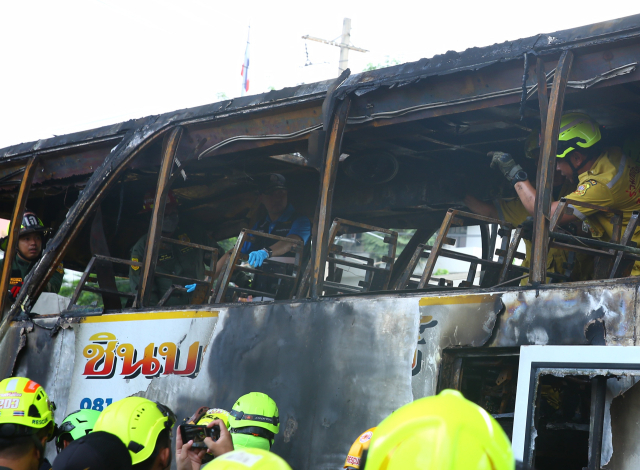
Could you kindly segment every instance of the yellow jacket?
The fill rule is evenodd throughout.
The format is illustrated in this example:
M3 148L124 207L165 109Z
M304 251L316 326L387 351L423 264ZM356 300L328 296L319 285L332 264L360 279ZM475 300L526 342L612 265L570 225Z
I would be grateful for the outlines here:
M590 170L582 173L578 176L579 182L576 191L565 197L570 200L585 202L622 211L622 222L623 232L630 219L632 212L640 209L640 180L638 176L640 169L634 162L623 154L620 148L614 147L607 149L598 157ZM586 222L595 238L601 238L606 241L610 239L614 228L607 214L596 210L570 204L569 207L573 208L575 216ZM633 267L631 275L640 275L640 262L636 262ZM637 229L632 239L640 245L640 229Z

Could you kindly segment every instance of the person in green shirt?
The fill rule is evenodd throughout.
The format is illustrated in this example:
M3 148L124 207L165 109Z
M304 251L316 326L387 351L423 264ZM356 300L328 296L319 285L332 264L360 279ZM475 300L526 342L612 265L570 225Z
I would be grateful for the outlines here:
M48 230L34 212L26 210L23 215L17 247L17 251L12 264L9 287L9 295L15 300L20 290L27 275L40 259L42 255L43 237ZM46 292L59 293L62 284L64 275L64 268L62 263L60 263L49 281L43 291ZM0 249L6 252L8 241L8 235L0 240ZM0 266L5 262L2 259Z
M156 274L170 274L182 277L201 280L205 280L205 267L207 253L203 250L176 244L160 242L158 257L155 270ZM187 230L179 225L178 203L172 191L168 195L162 226L162 236L187 242L218 248L217 244L211 241L202 230L191 228ZM156 305L171 286L179 283L174 280L155 275L147 307ZM131 261L141 262L144 258L148 234L144 234L131 249ZM164 304L168 306L175 305L186 305L190 303L192 294L184 292L174 292ZM129 269L129 284L133 293L138 291L141 280L142 268L132 265ZM143 205L143 212L149 212L153 207L155 193L148 193L145 197Z

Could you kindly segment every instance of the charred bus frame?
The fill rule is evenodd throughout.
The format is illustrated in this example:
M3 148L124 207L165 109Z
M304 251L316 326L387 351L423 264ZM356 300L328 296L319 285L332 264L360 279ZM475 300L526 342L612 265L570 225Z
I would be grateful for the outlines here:
M98 274L98 281L107 293L114 274L102 225L101 203L116 186L123 187L131 167L156 176L156 198L148 230L146 254L140 265L142 282L135 309L149 311L148 297L161 237L160 223L170 186L187 180L201 168L237 170L238 163L268 157L269 162L304 172L305 181L318 180L317 197L307 205L315 207L312 257L296 292L298 304L308 302L320 311L329 302L339 302L346 296L324 296L325 266L330 256L330 225L336 215L389 229L410 221L418 231L394 263L389 285L394 285L418 249L440 226L443 213L460 194L450 194L434 203L420 181L409 181L407 192L390 185L387 196L398 202L383 202L361 185L350 194L367 194L354 203L362 213L360 220L348 211L349 198L339 198L336 186L341 157L346 151L356 154L380 146L419 166L422 171L455 171L431 158L435 155L471 155L489 165L480 155L497 145L517 145L522 139L502 130L528 132L539 121L543 141L538 168L530 288L499 288L466 291L472 296L506 292L527 297L526 302L536 303L540 292L569 292L577 296L589 296L589 290L602 288L602 281L546 287L546 255L556 219L550 212L559 121L566 104L595 113L614 128L640 124L640 115L624 106L625 101L640 102L640 75L636 67L640 56L640 15L590 26L442 56L355 75L344 73L335 81L312 84L141 119L103 128L7 148L0 152L0 183L5 193L3 214L11 214L11 226L0 287L6 293L22 214L31 193L38 189L41 198L49 187L65 200L70 187L78 196L63 217L46 222L60 225L13 305L8 307L6 297L0 297L0 311L6 311L0 327L0 343L16 320L28 320L30 309L59 264L72 257L79 268L88 261L86 255L71 254L74 244L91 220L92 254L98 256L106 271ZM428 287L424 282L421 290L362 292L362 300L432 293L439 298L458 297L461 290L447 291L447 286ZM598 254L612 259L640 254L625 237L603 247ZM504 340L510 333L503 319L484 345L500 347L531 343L536 340ZM225 219L216 220L228 237L246 223L246 212L237 211ZM483 228L486 247L479 263L492 261L496 235ZM617 289L637 291L637 281L631 278L606 281ZM114 292L103 295L106 312L123 311ZM584 339L558 333L554 344L584 344ZM237 184L230 197L246 207L248 198L239 191ZM84 316L80 311L58 318L58 327L68 319ZM503 255L515 255L503 246ZM625 313L628 322L634 308Z

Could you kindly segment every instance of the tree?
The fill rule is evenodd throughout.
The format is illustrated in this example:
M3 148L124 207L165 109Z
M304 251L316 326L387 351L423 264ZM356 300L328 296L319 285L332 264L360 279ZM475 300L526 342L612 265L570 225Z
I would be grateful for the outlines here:
M77 305L102 307L104 306L101 295L96 293L90 292L83 290L78 298ZM75 278L69 279L67 276L64 280L58 295L70 298L72 297L79 283L79 279ZM116 277L116 283L117 287L120 292L131 292L128 278L124 278ZM94 277L93 282L89 281L87 284L93 287L98 287ZM128 298L121 298L123 308L125 305Z
M389 56L386 56L385 61L382 63L377 63L379 64L375 65L372 63L368 63L366 67L363 70L363 72L384 68L396 65L399 65L401 62L395 58L390 60Z
M381 261L382 257L388 255L388 249L389 245L384 242L384 234L375 232L365 232L357 235L353 242L344 240L338 241L338 244L345 246L347 252L360 252L369 253L377 262ZM396 252L397 257L402 251L415 232L415 230L399 230Z

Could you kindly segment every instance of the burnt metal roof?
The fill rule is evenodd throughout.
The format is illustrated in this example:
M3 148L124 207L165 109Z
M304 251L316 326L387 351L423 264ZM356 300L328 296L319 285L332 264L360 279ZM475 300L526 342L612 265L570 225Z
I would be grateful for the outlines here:
M430 77L480 69L496 63L520 59L526 54L547 55L564 50L640 37L640 14L622 18L556 32L537 35L480 48L474 47L459 53L452 51L431 58L351 75L341 84L338 97L350 93L361 95L382 87L400 87ZM192 108L165 113L157 116L156 121L184 121L223 117L244 112L252 112L306 101L323 99L332 80L275 90L261 94L241 97ZM146 117L102 127L11 146L0 150L0 160L47 150L105 140L120 136L149 122Z

